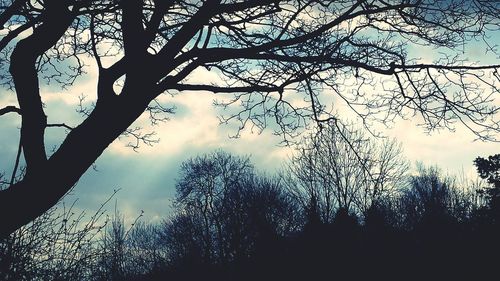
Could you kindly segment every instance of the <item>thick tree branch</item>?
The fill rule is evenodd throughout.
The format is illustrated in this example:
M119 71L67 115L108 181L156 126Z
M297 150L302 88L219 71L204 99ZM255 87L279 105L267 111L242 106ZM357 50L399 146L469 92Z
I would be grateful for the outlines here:
M11 60L10 71L12 75L22 116L21 136L24 154L27 166L27 176L29 176L40 168L46 160L44 140L44 132L46 125L46 117L43 108L39 90L38 73L36 64L38 57L54 45L65 32L75 17L64 5L58 5L54 4L49 7L42 16L44 21L39 27L34 30L32 35L20 41L16 46L11 56Z
M203 85L181 84L177 84L175 85L165 85L165 89L172 89L182 91L207 91L215 93L239 93L262 92L282 92L283 88L278 86L274 87L269 87L257 85L253 86L231 87L225 87L209 85Z
M233 3L221 4L217 10L218 14L227 13L233 13L257 7L261 7L271 5L269 4L274 4L278 5L280 1L281 0L251 0L249 1L245 1L237 2Z
M52 124L47 124L46 128L47 126L48 128L52 127L58 127L65 128L69 130L73 130L74 128L64 123L56 123Z
M43 166L39 167L36 173L29 177L27 176L7 189L0 191L0 216L2 220L2 226L0 230L0 238L4 237L35 218L50 208L73 187L81 176L96 160L113 140L117 138L143 113L148 106L147 102L130 103L130 95L117 96L115 103L99 103L84 122L69 132L66 138L58 149ZM20 202L25 202L26 198L32 198L29 208L20 206ZM97 136L90 138L87 136Z
M453 70L478 70L495 69L500 68L500 64L484 65L452 65L430 64L413 64L409 65L393 64L394 68L404 69L408 70L415 69L432 69Z
M14 106L7 106L5 107L0 109L0 116L1 116L8 113L17 113L17 114L21 115L21 113L20 109Z
M0 40L0 50L2 50L15 38L21 33L24 31L25 31L34 26L37 21L36 20L32 20L34 21L31 21L22 25L11 31Z
M145 34L142 23L142 10L143 0L129 0L127 1L122 1L121 4L123 12L123 19L121 23L122 28L123 40L125 59L127 63L127 72L129 73L135 70L140 69L139 71L143 71L138 64L142 62L146 53Z
M176 2L173 0L153 0L155 7L152 15L150 20L146 23L146 38L145 42L147 48L155 38L159 29L160 24L163 19L168 8L172 6Z
M178 65L173 65L173 61L182 49L205 24L207 24L210 19L216 12L221 0L207 0L204 4L182 27L165 45L156 56L157 59L152 67L159 70L155 77L158 80L162 78L176 67Z
M28 1L26 0L15 0L11 5L6 8L2 14L0 14L0 29L4 29L4 27L7 21L14 15L18 12L19 12L20 8Z

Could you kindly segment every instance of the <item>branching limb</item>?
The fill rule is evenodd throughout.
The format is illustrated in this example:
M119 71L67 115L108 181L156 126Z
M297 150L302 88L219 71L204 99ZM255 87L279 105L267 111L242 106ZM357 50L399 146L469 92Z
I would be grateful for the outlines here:
M231 87L226 87L210 85L179 84L171 86L165 88L172 89L182 91L206 91L216 93L240 93L263 92L279 92L283 90L283 88L279 86L271 87L255 85L251 86Z
M44 112L39 90L38 73L36 68L37 62L40 56L54 45L61 37L72 22L75 17L64 6L54 5L51 9L47 9L44 16L45 22L36 29L34 31L32 35L20 41L16 46L12 54L11 59L10 71L12 75L20 108L22 113L22 117L21 138L23 142L23 149L27 167L27 175L30 175L32 171L36 171L47 159L44 142L44 132L47 118Z
M4 29L7 22L11 17L17 13L26 2L29 2L26 0L14 0L11 5L6 8L0 15L0 29Z
M75 129L74 128L64 123L58 123L52 124L48 123L46 127L51 128L64 128L71 131L71 130Z
M18 108L14 106L7 106L5 107L0 109L0 116L1 116L8 113L16 113L20 115L21 115L21 110Z

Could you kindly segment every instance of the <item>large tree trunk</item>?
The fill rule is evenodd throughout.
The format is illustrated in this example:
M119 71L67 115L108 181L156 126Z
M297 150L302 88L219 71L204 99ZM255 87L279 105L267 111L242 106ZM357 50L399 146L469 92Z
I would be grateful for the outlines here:
M28 223L52 207L76 184L79 179L108 146L114 140L135 120L140 116L148 104L146 100L139 104L136 99L132 100L125 95L115 97L105 104L99 103L89 117L79 126L70 132L60 148L36 172L18 182L6 190L0 191L0 237L5 237L23 225Z
M44 133L47 123L40 94L37 70L37 59L56 44L69 28L76 15L71 12L65 4L57 1L46 2L45 11L39 16L43 22L35 28L32 34L18 43L12 53L10 70L13 78L22 118L21 135L21 142L26 164L26 173L23 179L0 192L0 238L7 236L20 227L35 219L53 206L76 184L79 179L111 143L137 119L144 111L153 97L153 87L148 70L144 69L146 48L136 36L131 36L126 45L126 81L120 96L114 94L112 87L115 78L111 69L100 69L100 74L97 92L98 100L95 108L83 123L71 131L57 151L48 160L45 152ZM143 25L134 28L124 24L124 33L133 35L139 32ZM141 23L140 13L130 15L126 14L126 22ZM138 5L135 10L140 11L142 6ZM131 55L136 61L129 59Z

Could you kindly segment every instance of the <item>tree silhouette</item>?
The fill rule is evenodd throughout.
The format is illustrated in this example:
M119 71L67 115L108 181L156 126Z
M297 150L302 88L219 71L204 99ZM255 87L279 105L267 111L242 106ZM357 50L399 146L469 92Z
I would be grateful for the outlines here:
M334 93L336 99L346 103L368 124L372 121L389 121L400 115L419 115L428 129L451 127L458 120L483 139L493 139L499 130L494 94L498 91L498 65L477 65L464 60L457 48L472 40L488 38L488 31L499 28L499 7L497 1L442 0L412 0L390 1L359 0L325 1L280 0L248 1L115 0L95 1L91 0L43 1L7 0L0 6L2 84L15 91L19 106L8 105L0 107L0 115L15 113L21 116L20 149L27 169L24 176L0 192L0 236L4 236L37 217L54 205L78 180L113 140L125 133L137 138L136 146L142 142L151 143L150 137L128 127L146 110L154 123L172 111L170 107L159 103L156 99L160 94L188 91L204 91L234 94L221 105L241 104L240 110L230 111L224 122L237 121L241 128L249 124L260 129L271 123L286 140L311 120L320 122L334 118L331 108L324 107L322 94ZM52 85L70 86L84 72L82 57L94 59L98 75L94 96L94 107L81 110L85 117L83 123L73 126L64 123L48 124L39 80L43 79ZM46 154L44 134L47 127L62 127L70 130L65 139L52 155ZM443 55L433 63L423 63L409 54L406 47L421 45L444 49ZM219 75L220 81L193 82L191 78L202 68ZM297 103L296 94L307 103ZM374 88L382 82L383 89ZM37 198L27 204L28 198Z
M403 184L408 167L408 163L402 156L401 146L394 140L377 141L366 136L363 131L352 126L340 127L331 122L309 135L298 148L290 165L290 173L293 179L290 184L290 190L309 212L307 213L318 215L320 220L326 223L331 223L339 209L359 215L363 215L378 200L396 191L399 186Z
M404 187L394 199L395 213L400 217L396 219L395 224L404 229L413 230L435 231L441 227L445 228L451 224L465 223L472 216L472 212L476 209L473 197L475 191L459 185L455 177L444 175L440 169L436 167L426 167L420 163L417 166L417 173L409 177L407 186Z
M143 275L154 271L156 267L165 265L164 255L165 250L160 242L158 227L154 225L146 225L138 220L142 217L142 213L136 217L133 223L129 226L126 225L124 217L117 209L115 204L115 212L112 218L108 218L109 222L105 227L99 238L93 241L93 245L100 254L94 259L95 263L87 277L93 280L136 280L137 276Z
M280 182L275 179L256 176L248 159L218 151L214 153L196 157L183 163L181 170L181 176L177 184L177 193L175 205L177 213L171 220L164 225L166 244L170 254L170 260L176 261L189 269L194 266L228 266L246 262L253 257L258 254L262 257L270 253L278 239L298 230L298 212L290 198L284 193L284 189Z
M0 278L7 280L198 280L304 280L319 279L330 276L351 280L375 278L396 279L410 272L417 278L429 276L441 279L458 279L466 275L488 277L496 272L495 259L491 259L500 249L498 225L492 224L494 213L485 210L476 201L477 194L454 177L443 175L438 168L419 166L415 174L407 178L407 183L394 192L375 201L364 215L363 220L345 208L338 208L330 222L322 222L313 196L305 210L300 208L283 186L284 178L257 175L247 158L218 151L189 159L182 165L179 176L176 201L173 205L175 212L161 223L138 222L139 217L131 224L126 225L116 206L114 216L101 222L105 205L85 222L85 212L75 213L71 205L68 209L62 202L45 214L0 242Z
M474 163L481 178L485 179L492 186L480 190L480 194L485 195L490 210L496 223L500 220L500 154L496 154L488 157L487 159L479 157L474 160Z

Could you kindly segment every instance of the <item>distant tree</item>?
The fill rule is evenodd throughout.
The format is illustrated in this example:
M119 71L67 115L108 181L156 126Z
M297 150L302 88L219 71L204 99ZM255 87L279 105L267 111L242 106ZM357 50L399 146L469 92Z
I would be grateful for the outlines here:
M164 245L166 245L168 262L169 266L176 268L180 268L201 266L206 263L208 263L208 259L206 252L206 247L207 239L203 239L203 233L199 230L203 222L196 220L200 218L180 213L165 221L164 225L162 226L161 235Z
M224 229L226 220L228 217L228 211L232 211L237 212L241 208L230 210L226 207L238 198L229 198L235 195L233 190L239 190L245 177L251 177L254 173L253 168L248 158L240 158L221 151L217 151L212 154L205 155L193 158L185 162L181 166L181 175L176 187L177 192L176 199L177 208L198 222L200 227L199 231L204 258L208 261L225 261L228 257L228 253L226 253L227 244L224 244Z
M352 127L339 127L332 122L328 126L324 126L306 138L293 157L290 165L290 171L293 178L290 191L308 208L317 208L316 212L323 222L331 222L338 210L343 209L350 213L362 215L378 200L393 193L403 180L409 165L402 155L401 147L393 140L378 141L368 137L360 130L356 130Z
M167 247L171 250L172 260L191 262L202 264L225 264L236 261L247 260L256 252L256 245L271 239L282 237L295 230L297 213L293 204L284 192L279 180L256 176L248 158L237 157L220 151L210 154L196 157L183 163L181 170L181 176L177 184L177 194L175 202L177 213L165 226L165 236L168 241Z
M421 226L431 231L440 226L446 227L446 224L466 223L476 208L474 200L474 191L463 186L459 186L455 177L443 175L441 171L436 167L426 167L421 164L417 165L417 173L409 177L409 184L402 190L400 195L396 199L399 203L395 204L398 209L396 213L400 215L402 220L401 224L404 228L411 229Z
M500 219L500 154L496 154L488 157L487 159L479 157L474 160L474 163L481 178L485 179L491 186L480 190L481 195L484 195L493 214L497 219Z
M451 190L453 187L453 180L450 178L443 178L436 167L427 168L422 165L418 165L418 174L410 177L408 189L404 190L401 199L403 202L405 218L409 226L416 227L426 219L438 221L439 224L443 218L448 216L449 208L451 204Z
M134 276L138 276L160 272L166 268L168 264L168 253L169 249L165 246L164 238L161 231L161 225L150 223L149 224L139 221L134 224L127 238L127 243L129 259L127 266Z
M99 252L99 256L95 259L96 263L92 269L91 277L97 280L109 281L120 280L132 280L136 277L150 271L150 264L146 265L146 269L137 266L144 260L139 255L144 253L147 248L141 248L137 247L138 237L140 229L135 231L135 236L131 236L138 221L142 216L142 212L128 228L125 224L125 217L120 213L115 204L115 212L107 225L98 240L94 241L95 246ZM150 240L156 237L151 235ZM141 230L145 230L143 227ZM146 234L144 231L142 234Z
M496 154L488 157L488 159L483 158L479 157L474 160L474 163L477 169L480 176L493 186L493 188L500 189L500 154Z
M101 253L96 267L94 273L98 280L111 280L111 281L124 279L127 275L126 260L127 256L126 239L126 231L124 223L124 217L119 212L115 211L115 213L109 224L104 231L100 240L100 249Z
M143 113L149 114L153 123L163 120L173 111L170 105L161 104L157 98L163 93L175 94L186 91L204 91L233 94L220 102L229 110L223 122L235 121L241 129L249 125L260 130L270 124L287 140L311 121L321 122L334 119L333 109L325 106L326 93L332 93L336 101L343 102L368 124L375 122L387 123L399 116L419 116L427 130L453 126L457 120L482 139L494 139L499 131L497 97L499 64L477 65L464 58L463 46L481 39L486 41L499 27L499 1L443 0L409 0L387 1L369 0L315 1L287 0L241 1L237 0L171 1L152 0L56 1L6 0L0 6L1 83L16 94L18 105L0 106L0 116L11 113L21 116L20 151L26 167L26 175L0 192L0 236L6 236L52 207L77 181L110 144L122 134L132 136L135 149L140 143L153 144L151 136L129 127ZM68 124L66 119L49 124L44 107L44 93L40 81L81 93L70 87L85 70L84 63L90 59L97 73L91 107L82 109L84 121L79 124ZM53 126L70 131L51 156L46 154L45 131ZM417 59L409 49L430 46L438 58L432 62ZM192 81L204 69L217 75L220 81ZM487 50L496 54L493 46ZM230 105L242 105L237 109Z

